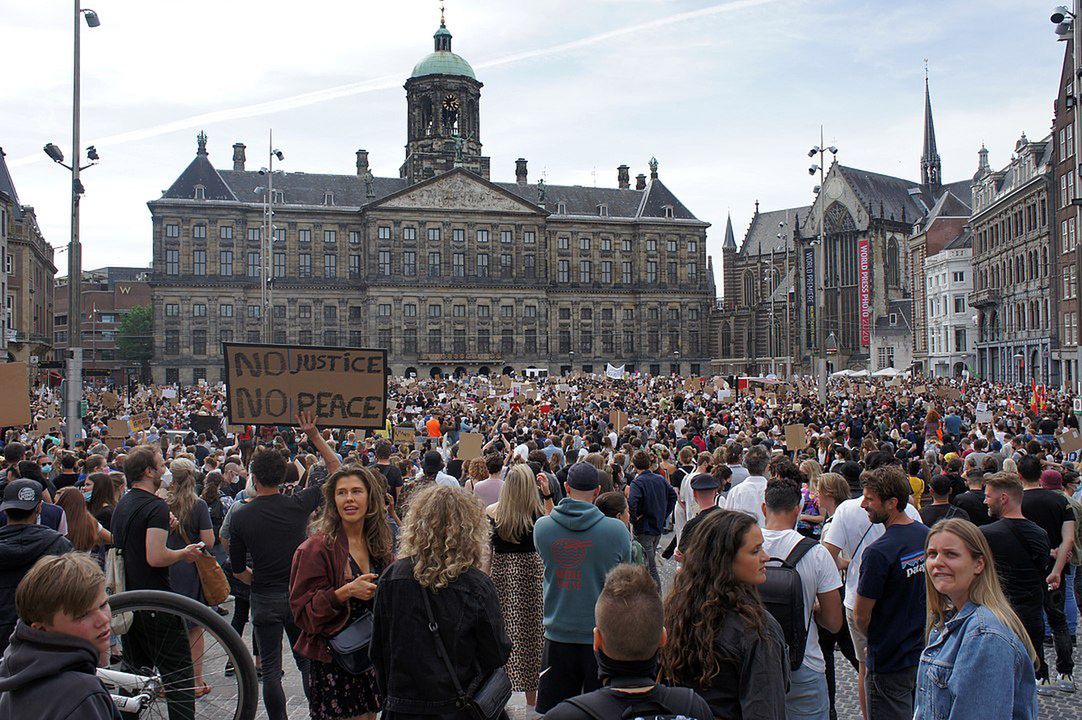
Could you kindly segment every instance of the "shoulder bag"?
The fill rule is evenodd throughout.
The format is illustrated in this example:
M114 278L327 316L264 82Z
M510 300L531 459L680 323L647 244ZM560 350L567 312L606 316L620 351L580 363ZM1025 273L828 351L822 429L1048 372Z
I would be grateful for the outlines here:
M421 585L421 590L429 623L429 629L434 636L438 653L442 659L455 688L458 708L468 710L475 720L494 720L498 718L509 702L512 694L511 682L503 665L495 670L484 680L471 697L466 695L461 685L441 636L433 612L428 589Z
M213 556L205 547L194 563L199 576L205 603L213 607L223 602L229 597L230 586L224 571ZM185 529L182 525L179 529L182 538L186 544L191 544Z
M344 671L353 675L362 675L372 666L369 650L374 631L373 614L366 610L342 630L328 639L328 646L335 664ZM361 568L355 566L351 556L349 560L350 574L354 575Z

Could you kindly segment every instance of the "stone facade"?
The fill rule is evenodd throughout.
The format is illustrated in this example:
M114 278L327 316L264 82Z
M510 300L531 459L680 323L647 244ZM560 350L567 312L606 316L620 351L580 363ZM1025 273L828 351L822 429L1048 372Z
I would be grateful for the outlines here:
M968 305L968 297L973 288L972 236L967 230L938 252L926 259L923 286L926 290L926 325L923 342L927 355L927 372L938 377L961 377L964 371L971 371L975 364L973 349L976 333L974 310ZM920 285L915 278L914 287Z
M995 381L1055 384L1059 382L1059 372L1052 353L1058 343L1058 323L1050 321L1050 315L1057 306L1055 300L1056 259L1053 255L1055 208L1069 203L1071 198L1066 191L1060 197L1052 189L1053 148L1050 136L1038 142L1031 142L1023 135L1016 144L1009 165L996 172L982 166L973 185L973 214L970 225L973 236L974 290L969 303L977 309L977 371L980 377Z
M162 197L150 202L154 250L151 282L155 312L154 381L190 383L201 378L218 381L223 367L219 341L257 342L387 348L392 373L491 373L537 367L556 373L571 369L603 372L606 361L644 372L705 373L711 356L707 322L716 297L705 244L707 223L699 220L660 181L656 160L632 189L626 165L618 169L616 188L528 184L526 160L517 161L514 183L491 182L481 148L478 119L480 87L464 60L450 53L449 33L441 26L434 53L419 64L407 84L407 152L399 178L373 177L366 152L357 151L356 175L275 173L272 198L274 231L268 254L263 239L266 226L265 177L245 169L245 147L235 144L233 170L215 170L202 135L195 159ZM260 291L264 272L270 280L267 296Z

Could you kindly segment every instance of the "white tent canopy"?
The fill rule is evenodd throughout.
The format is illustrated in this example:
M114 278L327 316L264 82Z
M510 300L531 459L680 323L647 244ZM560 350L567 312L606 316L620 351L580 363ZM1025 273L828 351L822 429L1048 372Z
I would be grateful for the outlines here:
M843 377L849 377L853 375L853 371L847 369L843 369L832 373L831 377L836 377L834 378Z
M891 366L884 368L873 373L873 377L894 377L903 373L899 370Z

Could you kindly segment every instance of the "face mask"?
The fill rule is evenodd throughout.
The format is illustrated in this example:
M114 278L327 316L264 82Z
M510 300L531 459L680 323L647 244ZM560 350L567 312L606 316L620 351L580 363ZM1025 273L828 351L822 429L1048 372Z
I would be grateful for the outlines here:
M52 467L51 465L44 465L40 467L43 473L43 474L47 475L51 473Z

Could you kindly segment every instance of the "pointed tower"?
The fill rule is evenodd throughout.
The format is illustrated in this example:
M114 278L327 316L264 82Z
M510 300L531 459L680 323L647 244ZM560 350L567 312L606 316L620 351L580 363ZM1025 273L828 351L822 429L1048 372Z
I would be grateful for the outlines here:
M927 68L925 68L925 106L923 151L921 159L921 182L924 187L934 191L941 186L941 164L940 157L937 151L934 126L931 105Z
M738 288L736 279L737 275L737 251L730 213L728 217L722 249L722 279L723 283L722 292L726 307L734 307L737 301Z

